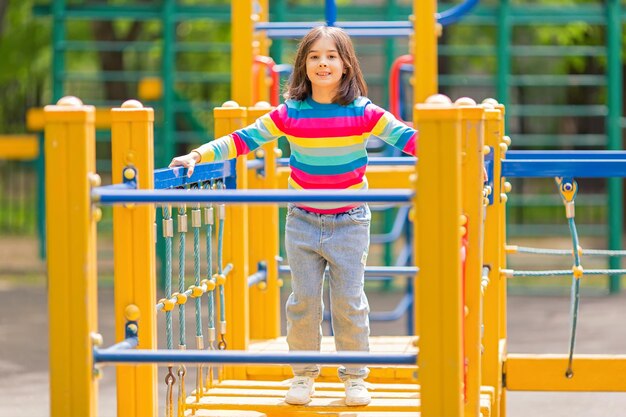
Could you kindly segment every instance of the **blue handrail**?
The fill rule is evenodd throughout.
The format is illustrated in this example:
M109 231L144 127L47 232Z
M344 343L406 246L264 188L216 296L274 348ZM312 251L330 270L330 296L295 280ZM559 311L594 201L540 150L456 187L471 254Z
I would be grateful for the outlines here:
M456 23L463 17L472 10L472 8L478 4L480 0L467 0L462 3L443 12L436 14L438 23L444 26Z
M94 363L208 363L231 364L285 364L302 363L335 364L406 365L416 365L418 355L398 353L394 354L381 353L343 352L332 353L306 352L253 353L245 351L225 351L189 350L126 350L94 349L93 354Z
M209 192L195 189L187 190L128 190L110 189L106 187L97 187L92 190L92 200L97 203L108 204L137 203L225 203L236 204L259 203L265 204L280 203L301 203L324 202L349 203L378 202L383 203L411 203L414 195L413 190L405 189L379 189L363 191L341 190L217 190Z

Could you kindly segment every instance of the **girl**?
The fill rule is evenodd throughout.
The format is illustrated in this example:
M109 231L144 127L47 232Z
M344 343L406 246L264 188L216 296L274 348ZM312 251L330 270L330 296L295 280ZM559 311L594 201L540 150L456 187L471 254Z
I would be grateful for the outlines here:
M291 150L289 189L368 189L365 173L368 161L366 145L370 137L377 137L411 155L416 155L416 131L395 119L390 113L373 104L365 97L367 89L350 37L342 30L335 27L320 26L312 29L299 44L291 77L284 97L287 101L245 128L201 146L186 155L174 158L169 166L186 166L190 177L197 163L225 160L249 153L267 142L284 137L289 141ZM285 229L285 244L292 275L292 292L286 304L287 340L290 351L319 351L322 337L321 326L323 315L322 293L325 267L329 268L332 323L337 351L369 351L369 306L364 290L364 270L368 253L371 215L367 204L321 203L317 204L289 204ZM370 371L364 366L339 366L339 377L345 384L346 406L368 405L370 397L364 381ZM320 373L318 365L293 365L294 377L285 398L288 404L301 405L310 402L314 389L314 380Z

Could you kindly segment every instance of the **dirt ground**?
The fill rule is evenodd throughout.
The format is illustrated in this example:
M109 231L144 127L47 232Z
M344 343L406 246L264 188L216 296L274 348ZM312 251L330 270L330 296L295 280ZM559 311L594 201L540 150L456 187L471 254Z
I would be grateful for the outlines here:
M45 265L38 259L36 245L32 240L0 237L0 416L13 417L36 417L49 415L48 372L48 343L47 300L45 281ZM569 333L569 297L565 295L540 296L510 295L508 313L509 352L522 353L567 353ZM568 393L508 392L507 417L626 417L626 393ZM626 354L626 331L624 325L626 314L626 289L619 295L598 295L598 291L588 291L581 297L576 353L605 353ZM99 289L99 327L107 345L113 340L112 315L113 292L109 285ZM103 417L115 416L115 370L107 368L100 383L99 415ZM372 291L368 294L373 311L391 310L402 294L398 292ZM404 320L392 323L372 323L372 335L389 335L404 334L406 325ZM516 295L522 291L510 291Z

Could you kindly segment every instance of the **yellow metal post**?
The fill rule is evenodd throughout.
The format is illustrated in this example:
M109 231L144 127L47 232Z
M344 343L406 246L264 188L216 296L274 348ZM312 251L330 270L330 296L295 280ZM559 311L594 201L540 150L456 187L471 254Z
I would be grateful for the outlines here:
M464 352L466 361L465 390L465 415L470 416L478 416L480 407L481 367L481 315L482 307L481 284L483 253L483 168L484 164L483 147L484 137L483 108L476 105L472 99L464 98L456 101L456 105L460 107L461 117L462 156L461 165L463 182L462 193L462 206L465 217L462 221L467 232L467 248L465 264L465 276L464 289L465 295Z
M503 193L501 174L501 161L503 157L502 135L502 112L491 105L486 104L485 115L485 143L493 154L493 188L492 192L493 204L487 206L485 224L485 243L484 264L490 268L489 277L489 283L485 291L484 300L484 333L483 342L484 348L482 378L483 384L495 388L494 403L492 407L492 417L505 416L501 411L501 404L504 394L502 383L502 364L505 354L506 340L502 330L506 325L506 300L501 298L506 286L506 278L500 271L505 268L503 253L505 253L504 229L505 225L505 203L506 197Z
M155 253L155 205L118 205L113 208L115 322L116 341L124 341L126 321L136 321L138 325L138 349L156 349L156 313L155 308L156 294ZM121 184L124 179L137 181L137 189L154 189L153 109L142 106L138 101L129 100L120 107L112 109L112 179L114 184ZM145 364L117 366L117 408L119 416L145 416L157 414L157 365Z
M270 94L270 87L272 82L271 77L267 74L265 65L258 65L257 79L256 82L257 87L256 96L256 101L264 101L269 103L271 99ZM269 49L271 42L266 35L264 31L254 31L251 25L251 30L253 30L253 44L250 68L252 76L252 62L255 56L269 56ZM268 0L254 0L255 12L252 16L252 22L267 22L269 19L269 4Z
M63 97L57 104L45 107L46 203L48 263L50 392L50 413L51 417L74 416L96 416L98 384L94 374L92 351L97 327L97 291L96 226L99 210L91 204L91 187L99 184L95 171L95 149L94 106L84 106L80 100L74 97Z
M248 254L249 248L248 235L248 210L247 205L234 204L226 207L226 213L224 233L223 252L224 266L228 263L233 263L233 270L227 278L225 287L226 309L226 319L229 327L226 336L228 349L243 350L248 349L250 328L249 321L249 292L247 281L249 274L249 265ZM246 118L246 109L242 107L222 107L214 109L215 129L215 137L221 137L245 126ZM237 189L247 189L247 177L246 156L237 157ZM241 367L226 367L224 371L224 378L230 378L245 379L245 369Z
M252 79L253 47L253 29L255 14L253 17L253 1L249 0L232 0L231 15L231 42L232 46L231 67L232 80L231 85L231 95L233 100L244 106L249 106L253 104L252 101L253 83Z
M438 33L436 18L437 4L437 0L413 0L414 22L413 56L416 63L413 76L414 96L414 103L421 103L425 101L427 97L437 93L438 89L437 41L437 31Z
M250 271L255 273L259 262L265 262L267 269L267 276L266 283L250 288L250 338L255 339L270 339L280 336L280 288L278 276L278 265L276 258L279 253L279 214L278 205L253 205L248 208L249 228L249 257ZM264 162L263 175L254 170L249 171L249 188L266 189L277 189L276 159L280 151L273 141L265 145L257 151L258 156L262 158ZM247 123L250 124L270 110L269 106L259 106L247 108Z
M437 24L435 14L437 10L437 0L413 0L413 14L412 18L414 27L414 34L410 44L410 49L416 63L412 80L413 86L413 104L423 103L428 98L438 92L437 38ZM419 314L419 306L416 306L415 329L416 336L421 334ZM414 300L420 300L419 286L415 286L414 293ZM419 252L418 243L416 239L415 244L415 263L419 262L417 255ZM415 236L417 235L419 225L414 222Z
M462 345L461 260L460 248L461 232L459 224L461 215L460 136L459 109L452 106L447 97L436 96L427 100L427 104L417 106L414 112L414 119L420 132L420 142L417 191L419 196L417 222L420 228L416 231L419 265L419 303L420 331L418 364L421 389L421 417L454 417L463 416L462 374L463 370Z
M499 360L503 367L508 352L507 341L507 291L506 278L504 283L500 286L499 291L500 318L499 325L500 325L499 334L500 341L499 348ZM499 232L500 234L500 264L503 269L506 269L506 203L508 199L507 194L509 190L507 186L506 178L500 175L500 184L501 190L499 196L501 203L501 211ZM502 160L506 158L506 152L510 143L510 140L505 131L505 116L506 110L503 104L496 104L494 107L500 111L499 128L500 136L499 140L500 156ZM506 416L506 387L503 387L500 397L500 416Z

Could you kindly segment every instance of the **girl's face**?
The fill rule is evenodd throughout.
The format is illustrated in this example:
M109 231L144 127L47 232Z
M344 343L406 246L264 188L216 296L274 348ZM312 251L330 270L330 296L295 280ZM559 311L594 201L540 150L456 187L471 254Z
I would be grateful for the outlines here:
M330 102L339 88L344 71L344 63L338 52L334 41L328 37L322 37L314 42L306 57L306 70L307 76L311 83L313 98L317 101Z

